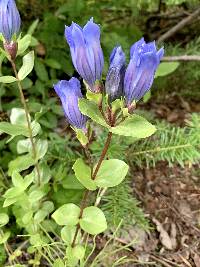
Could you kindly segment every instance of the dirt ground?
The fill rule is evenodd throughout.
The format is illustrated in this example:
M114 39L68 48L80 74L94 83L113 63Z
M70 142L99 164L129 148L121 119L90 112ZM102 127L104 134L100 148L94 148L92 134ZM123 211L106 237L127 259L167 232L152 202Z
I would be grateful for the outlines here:
M164 163L160 163L155 169L145 170L143 174L139 173L135 176L134 183L134 192L138 197L142 204L145 213L149 218L155 228L148 233L141 235L142 237L138 246L136 246L133 252L140 261L154 261L163 266L200 266L200 195L200 178L195 166L192 168L182 168L178 167L170 168Z
M183 168L179 166L171 168L165 162L161 162L154 168L145 170L134 175L133 192L141 202L142 208L152 224L153 228L149 233L141 232L139 235L140 242L133 248L132 255L141 263L126 265L129 266L162 266L171 267L175 266L186 267L200 267L200 175L199 166L192 166ZM189 103L179 96L173 94L165 96L165 101L161 103L157 102L156 103L150 102L146 107L154 111L158 118L164 119L171 123L182 126L185 120L190 112L200 112L200 104L193 102ZM132 229L131 233L134 233L134 229Z

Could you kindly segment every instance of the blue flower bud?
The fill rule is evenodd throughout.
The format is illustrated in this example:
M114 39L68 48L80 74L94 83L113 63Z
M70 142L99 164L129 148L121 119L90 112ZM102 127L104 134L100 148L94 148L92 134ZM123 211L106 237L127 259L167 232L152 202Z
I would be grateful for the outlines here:
M66 26L65 31L65 36L70 48L73 64L77 71L80 75L86 82L89 86L91 91L95 91L95 85L94 87L96 81L101 79L104 62L103 54L100 43L100 29L98 25L93 22L93 18L92 17L82 29L78 24L74 23L70 26Z
M55 86L54 84L54 88L57 94L61 100L65 115L70 124L75 127L81 129L85 130L86 128L86 124L87 118L80 111L78 105L78 100L83 97L81 91L81 86L79 80L73 77L68 81L64 80L59 81Z
M133 100L138 100L142 98L147 91L151 88L153 81L155 72L160 62L160 61L164 54L164 50L162 47L158 52L156 48L155 41L147 44L143 38L137 42L131 47L130 54L131 59L126 71L125 75L124 84L124 92L126 100L127 105L131 104Z
M106 93L110 96L109 97L110 101L114 101L116 99L121 97L123 93L123 86L125 71L125 55L121 47L122 46L118 46L113 49L113 50L110 57L110 65L106 79L105 86Z
M20 15L16 6L16 4L14 0L0 0L0 32L4 37L7 43L8 41L8 44L11 40L13 35L18 33L20 29L21 22Z

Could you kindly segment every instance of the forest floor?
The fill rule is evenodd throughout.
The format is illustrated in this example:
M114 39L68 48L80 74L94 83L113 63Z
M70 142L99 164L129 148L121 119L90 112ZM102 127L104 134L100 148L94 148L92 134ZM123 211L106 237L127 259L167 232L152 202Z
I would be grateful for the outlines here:
M134 228L129 230L129 240L120 240L126 244L136 237L140 240L133 246L130 254L131 258L135 258L138 263L133 263L122 266L145 266L182 267L200 267L200 175L199 166L190 166L186 164L184 168L179 166L169 167L166 162L161 162L154 168L146 169L142 172L134 173L133 186L133 194L140 200L142 209L150 221L153 228L148 233L141 230L137 233ZM165 96L165 100L154 102L150 101L150 103L144 105L145 109L149 109L155 113L158 118L167 120L168 122L183 126L190 112L200 112L200 103L194 102L187 102L181 97L174 94Z

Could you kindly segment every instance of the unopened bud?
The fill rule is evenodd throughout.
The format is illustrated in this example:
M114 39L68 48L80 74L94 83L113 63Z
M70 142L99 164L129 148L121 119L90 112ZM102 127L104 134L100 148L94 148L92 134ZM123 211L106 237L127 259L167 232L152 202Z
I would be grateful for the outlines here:
M132 102L131 104L127 105L129 115L130 113L131 115L136 108L136 102Z
M95 85L94 86L94 92L97 93L102 93L104 89L104 88L103 84L99 81L96 81Z
M6 42L4 42L4 48L6 52L10 55L11 59L11 60L15 60L17 53L18 49L18 45L17 42L15 42L11 41L10 43Z

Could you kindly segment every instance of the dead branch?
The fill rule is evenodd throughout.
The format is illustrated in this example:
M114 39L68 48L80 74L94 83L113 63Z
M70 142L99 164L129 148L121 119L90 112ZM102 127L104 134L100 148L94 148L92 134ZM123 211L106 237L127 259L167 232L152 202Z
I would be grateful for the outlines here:
M167 56L162 58L162 61L168 62L175 61L200 61L200 55L184 55L180 56Z
M160 43L167 39L173 35L178 31L184 27L184 26L188 24L193 20L200 15L200 8L198 9L190 15L182 20L176 25L170 29L170 30L165 33L166 34L161 35L157 42L158 43Z

